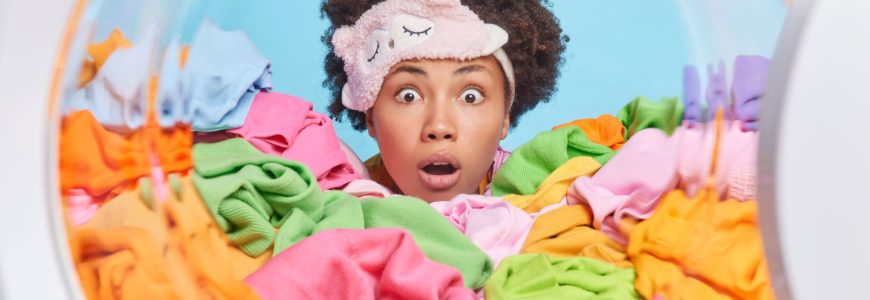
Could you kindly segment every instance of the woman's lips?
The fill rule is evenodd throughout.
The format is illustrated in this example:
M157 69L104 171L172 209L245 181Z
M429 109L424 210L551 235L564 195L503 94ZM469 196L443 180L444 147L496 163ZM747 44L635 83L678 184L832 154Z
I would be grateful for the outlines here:
M461 171L461 164L453 156L446 152L439 152L429 156L418 163L418 174L424 186L431 190L446 190L456 185L460 179ZM447 163L455 169L452 173L446 174L432 174L424 170L425 167L432 164L444 164Z

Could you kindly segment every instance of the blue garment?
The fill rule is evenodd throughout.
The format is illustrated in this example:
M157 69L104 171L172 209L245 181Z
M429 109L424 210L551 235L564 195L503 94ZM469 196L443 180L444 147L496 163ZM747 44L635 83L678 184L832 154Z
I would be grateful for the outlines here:
M155 107L160 127L169 128L174 126L178 123L191 123L192 109L190 103L189 98L184 97L184 87L182 79L181 57L181 48L180 41L176 38L171 41L164 52L162 61Z
M209 21L203 23L194 38L183 74L182 85L193 109L192 122L194 131L207 132L238 128L243 124L255 96L260 90L268 90L272 88L271 80L270 61L263 57L252 42L243 31L223 31Z
M141 39L130 48L125 49L119 48L111 54L88 85L72 94L64 103L64 114L82 110L89 110L100 123L108 129L120 133L128 133L141 127L144 123L148 105L147 98L150 77L155 53L157 32L154 27L149 27Z

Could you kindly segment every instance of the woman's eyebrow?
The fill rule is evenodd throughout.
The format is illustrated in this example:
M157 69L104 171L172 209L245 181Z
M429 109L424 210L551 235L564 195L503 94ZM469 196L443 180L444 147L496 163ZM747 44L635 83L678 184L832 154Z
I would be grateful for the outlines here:
M405 66L400 66L395 69L390 75L396 74L398 73L405 72L409 73L413 75L417 75L428 76L427 72L422 69L417 67L404 65Z
M475 65L470 65L464 66L454 71L454 76L456 75L467 74L469 73L481 71L488 72L488 71L483 65L477 64L473 64Z

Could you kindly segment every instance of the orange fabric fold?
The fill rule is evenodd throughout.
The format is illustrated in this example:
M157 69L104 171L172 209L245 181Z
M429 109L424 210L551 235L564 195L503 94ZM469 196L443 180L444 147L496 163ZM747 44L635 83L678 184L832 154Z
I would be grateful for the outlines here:
M618 150L626 142L625 137L625 128L619 119L609 114L605 114L593 119L591 118L579 119L556 126L551 130L555 130L569 126L575 126L580 128L592 142L606 146L614 150Z

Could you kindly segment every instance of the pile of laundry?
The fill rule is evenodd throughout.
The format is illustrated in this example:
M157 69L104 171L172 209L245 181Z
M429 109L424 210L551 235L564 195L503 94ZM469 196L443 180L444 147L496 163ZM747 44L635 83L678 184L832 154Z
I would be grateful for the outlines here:
M557 125L514 150L493 171L490 186L484 195L460 195L448 201L430 203L396 194L371 179L359 159L337 138L332 122L303 99L272 91L270 64L242 31L224 31L205 22L189 46L173 40L158 61L153 59L156 45L153 31L134 44L117 31L101 42L90 46L75 91L65 100L60 140L60 179L72 255L84 293L91 299L130 299L148 295L157 299L370 299L379 298L404 299L773 299L757 217L756 188L757 116L768 60L758 56L739 56L734 63L732 86L729 90L723 66L709 72L705 106L696 68L686 67L684 97L652 101L639 96L616 113Z

